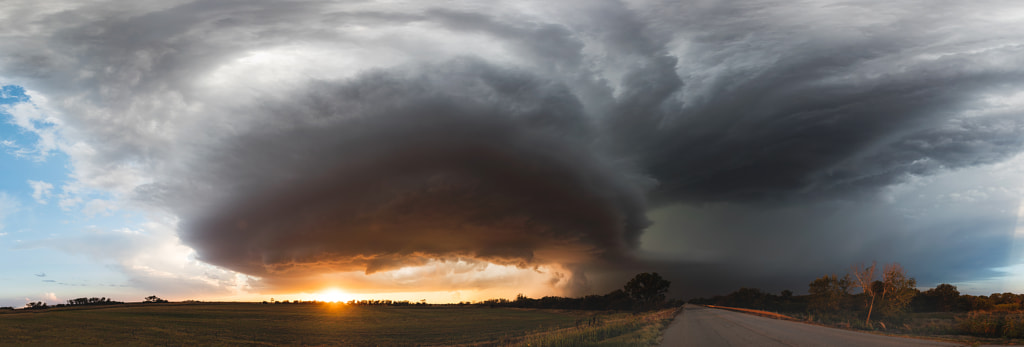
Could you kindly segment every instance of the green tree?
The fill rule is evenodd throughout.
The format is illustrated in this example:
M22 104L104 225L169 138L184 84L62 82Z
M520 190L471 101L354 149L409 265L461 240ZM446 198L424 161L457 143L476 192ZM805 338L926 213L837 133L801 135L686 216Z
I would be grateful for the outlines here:
M886 265L883 272L882 287L882 298L884 311L884 315L891 318L900 317L906 312L914 296L918 293L916 289L916 279L907 277L904 270L901 265L896 263Z
M935 306L935 310L947 312L952 311L957 308L956 307L959 300L960 294L956 286L949 284L940 284L934 288L928 290L923 293Z
M626 284L623 291L638 305L640 309L652 309L662 305L665 301L665 296L670 286L671 282L664 279L657 273L642 273L637 275Z
M842 307L843 300L849 293L850 288L852 284L849 275L845 275L841 278L834 274L823 276L813 281L809 284L809 292L811 296L811 305L810 310L818 312L838 312Z

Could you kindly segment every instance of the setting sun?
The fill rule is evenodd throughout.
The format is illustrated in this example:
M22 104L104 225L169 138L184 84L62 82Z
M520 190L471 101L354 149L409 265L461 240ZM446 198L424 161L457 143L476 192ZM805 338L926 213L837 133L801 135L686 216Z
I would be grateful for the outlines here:
M328 302L346 302L352 300L349 294L341 291L337 289L332 288L316 294L315 295L315 300L319 301Z

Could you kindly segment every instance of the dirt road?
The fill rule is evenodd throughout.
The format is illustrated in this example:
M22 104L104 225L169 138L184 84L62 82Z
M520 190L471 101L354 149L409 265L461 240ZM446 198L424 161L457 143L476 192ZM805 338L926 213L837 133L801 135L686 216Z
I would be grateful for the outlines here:
M694 305L688 305L666 330L662 346L841 346L960 346L953 343L883 336L755 316L737 312L706 308Z

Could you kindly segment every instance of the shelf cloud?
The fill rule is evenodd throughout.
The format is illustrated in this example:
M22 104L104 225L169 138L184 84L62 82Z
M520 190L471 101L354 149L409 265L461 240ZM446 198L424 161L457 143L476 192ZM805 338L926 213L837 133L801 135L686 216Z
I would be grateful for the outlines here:
M943 281L938 266L950 267L960 282L998 275L984 269L1006 266L1019 200L1024 128L1023 7L1012 2L988 1L966 3L773 1L726 3L699 1L457 2L421 3L298 1L182 1L120 5L105 2L38 7L13 2L1 27L0 82L25 86L39 107L52 111L79 184L108 191L179 219L177 234L201 261L262 279L271 288L314 279L323 273L360 271L367 274L461 260L532 269L555 264L572 273L563 288L573 294L613 288L632 272L655 267L681 283L695 275L706 279L681 286L686 293L706 293L752 277L770 287L801 289L813 277L871 259L901 261L926 281ZM954 262L941 260L959 241L966 245Z

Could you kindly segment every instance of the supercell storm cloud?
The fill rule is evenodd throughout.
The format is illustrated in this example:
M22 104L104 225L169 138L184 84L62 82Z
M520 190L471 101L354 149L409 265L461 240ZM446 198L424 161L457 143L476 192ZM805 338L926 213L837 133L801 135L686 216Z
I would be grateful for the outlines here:
M577 276L565 290L585 292L588 279L640 270L645 262L682 277L702 273L709 288L753 272L772 273L763 283L800 288L805 276L841 269L856 261L902 261L928 281L939 266L955 272L1008 265L998 237L1011 233L1023 180L992 183L970 208L921 200L930 189L920 182L978 171L961 182L986 181L992 167L1014 161L1024 147L1024 9L1013 2L936 3L932 2L659 1L465 2L181 2L176 3L76 4L35 12L7 4L0 70L9 81L38 92L57 115L77 180L175 215L180 238L202 261L263 279L269 286L287 286L326 272L378 272L459 259L530 268L555 264ZM837 257L812 266L790 254ZM642 244L645 235L664 244L679 245L675 251ZM954 241L966 246L956 257L947 257ZM947 229L970 220L978 230ZM912 216L940 216L947 222L925 222ZM653 261L646 253L674 254ZM915 247L924 238L940 244ZM962 211L961 220L942 211Z
M210 205L191 203L190 197L202 195L187 182L156 187L173 199L172 206L186 206L183 239L196 248L203 260L263 277L309 272L360 270L368 273L424 263L430 259L457 259L462 257L525 267L555 263L576 267L603 259L620 259L637 244L639 233L646 225L642 191L612 162L595 154L592 128L578 101L563 85L522 72L500 69L476 60L458 59L438 65L419 66L408 71L371 72L341 83L318 82L288 98L299 102L265 106L270 115L262 128L227 140L211 156L198 159L212 182L203 182L228 195Z

